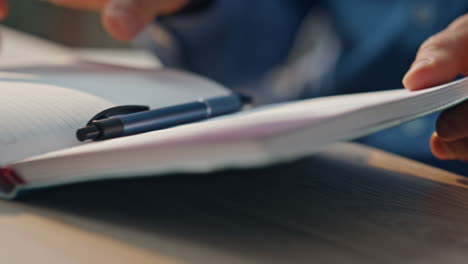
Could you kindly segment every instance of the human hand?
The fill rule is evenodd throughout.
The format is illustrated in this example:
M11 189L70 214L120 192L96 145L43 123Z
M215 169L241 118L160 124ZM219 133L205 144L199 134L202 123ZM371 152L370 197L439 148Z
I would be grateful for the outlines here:
M44 0L50 3L71 8L91 10L97 11L101 13L102 23L111 36L118 40L124 41L128 41L132 39L145 28L146 25L153 21L155 17L173 13L185 7L191 0ZM0 19L6 18L8 11L8 0L0 0Z
M403 79L404 86L410 90L417 90L445 83L453 80L460 75L468 76L468 15L464 15L456 20L444 30L425 41L421 46L418 52L415 60L410 69ZM468 161L468 102L467 102L443 112L438 119L436 125L436 131L432 136L430 140L431 149L433 153L437 158L447 160L452 160L456 159Z

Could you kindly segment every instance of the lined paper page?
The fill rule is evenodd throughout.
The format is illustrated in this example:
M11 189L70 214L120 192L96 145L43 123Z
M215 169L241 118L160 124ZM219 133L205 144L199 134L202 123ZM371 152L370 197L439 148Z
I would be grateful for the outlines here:
M315 99L277 105L201 122L148 133L98 142L46 154L14 164L14 168L29 182L33 182L38 186L110 177L123 177L185 171L204 172L226 167L249 167L267 164L281 160L288 160L312 153L326 144L355 137L369 132L371 128L380 129L399 122L449 107L466 99L468 79L461 82L416 92L409 92L403 89L355 95L347 95ZM48 170L53 167L53 171Z
M46 66L48 65L17 68L10 73L30 75L34 75L38 77L34 79L26 78L8 78L12 80L27 82L49 84L89 93L108 100L117 105L135 104L140 105L147 105L153 108L161 107L193 101L202 98L206 98L226 95L231 91L208 79L202 77L168 68L158 69L141 69L83 62L65 66Z
M347 95L330 98L321 98L290 103L278 104L202 122L131 136L91 143L74 148L66 149L33 158L14 165L15 169L28 181L39 185L54 181L61 182L95 179L107 175L111 177L164 173L178 171L207 171L226 166L250 167L274 161L276 149L266 149L265 140L269 138L280 138L301 128L322 124L327 121L334 120L341 114L360 109L367 106L416 97L427 92L411 93L402 89L375 93L361 94L364 99L356 95ZM304 146L311 151L315 148L309 142L324 140L311 131L303 142L294 145L282 146L282 150L294 150ZM342 132L345 136L347 127L343 127ZM56 168L52 171L47 171L52 167ZM87 166L81 166L84 162ZM66 166L59 165L66 163Z
M29 83L0 81L0 118L2 125L0 132L0 166L35 155L80 144L75 137L75 131L86 123L96 113L113 105L106 100L84 93L50 85Z
M93 116L98 112L112 105L126 105L131 104L148 105L153 108L193 101L199 98L206 98L225 95L231 91L212 81L189 74L169 69L153 70L144 70L95 64L79 63L67 67L43 66L39 67L23 68L20 72L0 71L0 91L3 95L0 99L0 122L12 123L0 131L0 166L15 161L51 151L77 145L74 135L77 128L81 127ZM36 140L39 134L41 141ZM71 89L60 88L66 87Z

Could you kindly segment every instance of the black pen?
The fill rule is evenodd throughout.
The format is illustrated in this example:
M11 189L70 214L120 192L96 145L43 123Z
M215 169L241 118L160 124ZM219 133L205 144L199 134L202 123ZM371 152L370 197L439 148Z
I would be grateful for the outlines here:
M251 100L242 95L235 93L224 96L207 99L199 99L198 101L167 107L127 114L117 115L102 119L90 121L87 126L77 130L76 135L77 139L81 141L90 140L100 140L132 135L157 130L194 122L218 116L236 112L242 109L244 105Z

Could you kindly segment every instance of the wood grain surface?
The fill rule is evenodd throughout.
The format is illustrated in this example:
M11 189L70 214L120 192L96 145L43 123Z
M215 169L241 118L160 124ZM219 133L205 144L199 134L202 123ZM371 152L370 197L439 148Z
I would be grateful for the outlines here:
M465 263L468 258L468 181L462 177L373 149L354 144L338 144L310 157L295 162L264 168L230 171L200 175L176 175L154 178L97 182L60 187L28 194L18 201L0 201L0 259L7 259L9 263L204 263Z

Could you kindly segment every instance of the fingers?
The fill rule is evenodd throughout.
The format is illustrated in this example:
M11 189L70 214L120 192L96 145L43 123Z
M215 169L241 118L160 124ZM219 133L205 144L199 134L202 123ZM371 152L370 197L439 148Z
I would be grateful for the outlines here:
M457 159L459 160L468 161L468 137L467 137L453 141L445 141L434 132L430 140L430 144L432 152L437 158L444 160L453 160Z
M109 0L103 11L102 20L107 31L115 38L122 41L127 41L132 39L145 28L145 26L154 20L157 16L169 14L182 8L188 4L189 0Z
M102 22L107 31L115 38L122 41L128 41L132 39L142 31L148 23L154 20L157 16L170 14L186 6L190 0L43 0L50 3L70 8L92 10L102 12ZM7 0L0 0L0 20L7 16Z
M403 79L404 86L410 90L417 90L437 85L451 81L461 74L465 76L468 72L468 14L456 20L446 29L430 38L420 47L415 60L410 69Z
M410 69L403 79L404 86L410 90L418 90L448 82L453 80L459 75L468 75L468 14L456 20L446 29L430 38L421 45L415 60ZM439 118L436 125L436 133L433 134L430 140L431 149L433 153L437 158L447 160L459 159L468 161L468 103L465 103L451 109L444 111Z
M450 142L459 140L464 138L468 138L468 103L464 103L457 106L447 110L442 113L439 117L436 124L436 130L439 137L445 141Z
M468 103L464 103L455 107L454 107L443 112L439 117L436 124L436 130L437 132L432 135L430 142L431 149L433 153L437 158L445 160L451 160L456 159L468 161L468 111Z

